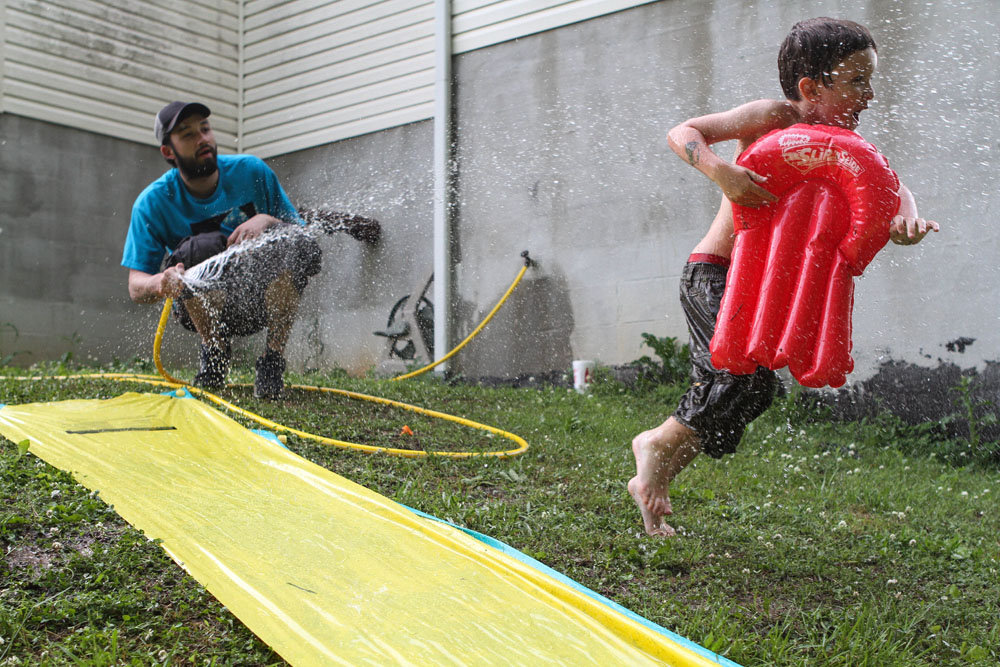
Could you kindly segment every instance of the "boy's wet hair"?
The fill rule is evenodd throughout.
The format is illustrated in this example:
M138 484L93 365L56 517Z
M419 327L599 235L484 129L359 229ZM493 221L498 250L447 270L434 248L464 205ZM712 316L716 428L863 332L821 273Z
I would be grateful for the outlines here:
M869 48L878 51L875 42L867 27L852 21L820 17L801 21L794 25L782 44L778 57L779 79L784 95L790 100L800 100L798 81L804 77L819 81L826 85L832 84L831 71L853 53Z

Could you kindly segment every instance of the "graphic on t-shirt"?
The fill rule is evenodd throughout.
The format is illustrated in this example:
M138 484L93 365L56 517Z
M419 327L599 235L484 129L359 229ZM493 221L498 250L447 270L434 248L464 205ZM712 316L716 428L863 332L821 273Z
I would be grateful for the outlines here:
M233 230L241 224L256 215L256 209L253 202L248 202L238 207L196 223L191 224L191 235L220 231L223 226Z

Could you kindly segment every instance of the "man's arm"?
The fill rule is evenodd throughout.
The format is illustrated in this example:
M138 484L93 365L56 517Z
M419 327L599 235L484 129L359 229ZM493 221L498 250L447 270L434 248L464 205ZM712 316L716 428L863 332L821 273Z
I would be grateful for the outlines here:
M151 274L131 268L128 279L128 287L130 298L137 303L153 303L165 298L177 298L182 292L184 284L180 276L184 273L184 267L182 263L166 268L162 273Z
M787 127L798 120L797 112L788 102L773 100L757 100L725 112L716 113L690 119L671 129L668 133L668 142L672 150L687 163L699 170L719 186L725 196L731 201L744 206L759 206L776 200L775 196L760 186L766 179L758 174L720 158L708 147L712 144L729 140L738 140L740 152L762 135L772 130Z
M910 245L919 243L929 231L939 232L939 223L919 217L915 199L910 190L901 183L898 192L900 199L900 205L898 213L890 223L890 240L894 243L900 245Z

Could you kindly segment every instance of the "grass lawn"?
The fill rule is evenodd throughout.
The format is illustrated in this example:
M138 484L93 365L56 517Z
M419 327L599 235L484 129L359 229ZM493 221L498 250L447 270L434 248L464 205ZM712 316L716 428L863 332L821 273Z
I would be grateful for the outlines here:
M519 389L450 384L431 378L395 383L334 373L288 377L295 382L336 387L395 399L476 420L518 434L532 445L527 454L508 460L403 459L340 449L289 436L288 448L322 466L407 505L499 539L632 610L743 665L1000 665L1000 467L994 443L949 439L935 426L909 427L888 416L860 423L838 422L794 393L777 401L749 430L737 454L718 461L702 456L678 477L671 493L678 538L648 538L624 485L635 471L629 444L633 434L660 423L672 410L684 387L662 384L633 390L602 376L587 397L559 387ZM263 665L284 663L163 552L65 474L0 437L0 665ZM507 442L455 425L327 394L297 391L275 404L255 401L247 389L237 387L220 393L246 408L299 429L345 440L398 447L484 451L509 447ZM116 396L125 390L159 390L104 380L0 381L0 404ZM0 368L0 376L24 371Z

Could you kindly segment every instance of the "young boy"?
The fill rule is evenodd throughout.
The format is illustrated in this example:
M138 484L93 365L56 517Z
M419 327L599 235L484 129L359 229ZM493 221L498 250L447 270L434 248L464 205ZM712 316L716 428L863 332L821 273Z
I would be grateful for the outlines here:
M663 517L672 513L668 489L675 476L702 451L715 458L735 451L747 424L764 412L772 401L779 383L773 371L760 367L751 375L735 375L713 368L709 350L735 239L731 202L755 208L777 200L766 188L765 177L717 157L708 147L720 141L737 140L737 156L763 134L798 123L823 124L854 130L873 95L870 81L877 64L876 44L868 30L856 22L819 17L796 24L782 43L778 59L780 81L786 100L757 100L727 111L690 119L668 131L668 142L673 151L719 186L724 198L707 235L695 246L682 275L681 299L691 337L692 383L674 414L661 425L638 435L631 442L637 470L627 487L640 510L648 535L668 537L676 533ZM899 214L890 223L890 240L899 245L917 244L930 230L938 231L937 223L919 218L912 194L901 185Z

